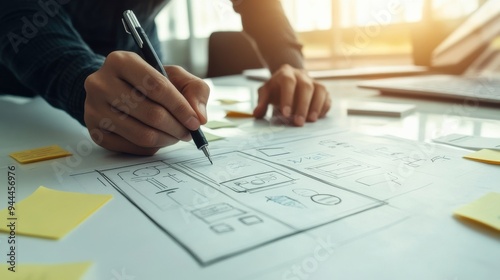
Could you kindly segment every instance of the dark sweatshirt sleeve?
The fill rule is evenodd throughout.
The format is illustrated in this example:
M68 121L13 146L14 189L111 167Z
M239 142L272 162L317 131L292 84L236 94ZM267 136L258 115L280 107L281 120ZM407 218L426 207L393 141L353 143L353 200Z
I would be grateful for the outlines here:
M57 108L64 110L83 125L84 104L85 98L84 82L87 76L99 69L103 65L104 57L95 54L87 45L73 27L70 18L64 9L64 4L70 0L2 0L0 6L0 63L12 73L18 81L35 93L42 96L48 103Z
M292 28L285 15L279 0L231 0L235 11L240 14L244 31L255 41L260 53L267 64L272 73L284 64L289 64L296 68L303 68L303 57L301 52L302 46L298 41Z

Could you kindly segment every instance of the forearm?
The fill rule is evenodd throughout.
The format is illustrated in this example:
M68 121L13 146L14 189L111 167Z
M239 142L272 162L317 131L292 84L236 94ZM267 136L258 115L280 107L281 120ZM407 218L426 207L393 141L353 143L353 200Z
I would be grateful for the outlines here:
M301 51L302 46L298 41L293 30L284 14L280 1L276 0L232 0L234 10L241 15L243 27L244 31L253 38L257 45L261 54L272 73L284 64L288 64L296 68L303 68L303 57Z
M48 101L51 105L64 110L84 125L83 116L85 93L83 85L86 77L101 67L104 58L94 54L71 25L71 21L61 5L48 7L41 7L38 1L17 0L15 1L2 1L2 8L0 12L0 62L25 86Z

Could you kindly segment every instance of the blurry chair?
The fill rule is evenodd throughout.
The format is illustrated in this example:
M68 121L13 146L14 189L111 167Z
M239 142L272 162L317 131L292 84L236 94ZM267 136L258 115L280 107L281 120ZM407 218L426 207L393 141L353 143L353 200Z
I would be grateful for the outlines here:
M229 75L241 74L243 70L248 69L263 68L264 66L259 57L258 52L254 46L254 42L247 36L241 32L215 32L210 35L208 43L208 64L206 76L208 78Z

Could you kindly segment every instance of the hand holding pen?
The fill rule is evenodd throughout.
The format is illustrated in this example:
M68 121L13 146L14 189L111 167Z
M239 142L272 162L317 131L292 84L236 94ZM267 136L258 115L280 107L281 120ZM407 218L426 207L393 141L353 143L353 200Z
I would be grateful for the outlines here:
M206 112L206 105L209 94L209 87L200 79L192 75L180 67L174 66L162 67L168 75L169 79L135 53L122 51L117 51L108 55L101 68L89 76L85 81L86 95L84 117L86 125L94 141L99 145L110 150L141 155L151 155L157 152L160 148L177 143L180 140L187 141L191 140L191 131L196 131L207 121Z

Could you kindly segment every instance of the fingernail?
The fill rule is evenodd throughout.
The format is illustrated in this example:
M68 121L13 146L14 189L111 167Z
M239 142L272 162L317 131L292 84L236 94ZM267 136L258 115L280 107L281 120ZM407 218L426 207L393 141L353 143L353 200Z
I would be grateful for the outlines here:
M309 119L314 122L315 121L318 119L318 113L315 112L311 112L309 116Z
M206 104L202 103L199 103L198 106L198 108L201 114L206 118L207 118Z
M200 123L198 119L194 117L190 117L185 123L186 128L188 128L190 130L195 130L199 128L200 127Z
M295 125L299 126L303 126L305 122L305 118L302 116L295 116L294 121Z
M289 106L285 106L284 108L283 106L282 113L284 117L289 117L291 113L291 108Z

